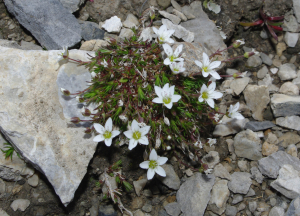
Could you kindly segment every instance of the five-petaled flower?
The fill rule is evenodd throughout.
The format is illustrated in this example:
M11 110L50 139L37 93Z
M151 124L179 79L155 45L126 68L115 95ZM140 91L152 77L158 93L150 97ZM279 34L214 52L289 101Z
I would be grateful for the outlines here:
M100 134L95 137L94 137L93 141L95 142L99 142L104 141L106 145L107 146L111 146L112 142L112 139L120 134L120 131L116 130L113 130L113 128L112 119L110 118L109 117L105 124L105 126L104 128L101 124L95 123L94 122L94 126L95 130Z
M174 62L177 61L181 61L185 60L183 58L179 58L179 55L182 50L183 46L184 45L180 45L175 49L174 53L173 50L170 45L166 44L163 44L163 47L165 52L168 57L168 58L165 59L164 62L165 65L169 65Z
M131 150L136 147L138 143L145 145L148 145L149 143L148 139L146 135L149 131L150 130L150 126L145 125L147 126L141 127L139 126L137 121L135 120L133 120L131 126L131 130L125 131L124 134L126 137L130 139L129 142L129 150Z
M163 104L169 109L171 109L173 105L174 102L178 102L181 98L181 96L179 95L174 95L175 87L174 85L170 87L169 88L169 83L166 83L163 88L161 88L157 86L155 86L155 93L156 93L158 97L153 99L152 102L156 103Z
M185 71L185 68L183 67L184 63L185 62L182 61L178 62L174 62L170 64L170 69L172 70L173 74L177 74Z
M174 40L170 38L171 36L175 31L176 30L168 30L166 25L163 25L158 29L154 27L153 28L154 33L157 35L158 42L161 44L166 43L174 43Z
M197 65L201 68L203 77L207 77L209 75L213 76L216 79L221 79L220 75L213 69L220 67L219 66L221 65L221 61L216 61L210 62L209 57L206 53L203 53L203 63L197 60L195 60L196 65Z
M150 180L154 177L155 173L156 173L161 176L165 177L166 176L166 172L165 171L160 165L162 165L166 163L168 159L167 157L162 157L158 156L155 150L156 149L152 149L152 150L149 157L150 160L149 161L145 161L140 164L140 167L144 169L148 169L147 174L147 179Z
M207 102L208 105L212 108L214 108L214 100L212 99L218 99L222 97L223 95L222 93L215 91L216 85L215 81L214 83L213 81L208 87L204 84L202 85L199 98L198 97L199 102L203 102L203 101Z
M228 117L233 118L240 119L244 119L244 116L242 115L238 112L239 106L239 102L237 102L234 106L230 105L230 107L228 111Z

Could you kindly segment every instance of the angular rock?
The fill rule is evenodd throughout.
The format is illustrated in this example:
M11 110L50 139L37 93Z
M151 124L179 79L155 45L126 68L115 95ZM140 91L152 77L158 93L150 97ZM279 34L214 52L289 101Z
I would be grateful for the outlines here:
M168 29L172 29L176 31L174 33L173 35L178 38L190 43L194 41L194 33L189 31L183 27L182 26L173 24L172 22L166 19L162 19L163 26L164 25L166 25Z
M289 47L295 47L299 38L299 34L297 33L286 32L285 35L284 39L286 43Z
M69 47L73 47L81 41L81 29L79 24L77 20L62 4L59 0L46 0L48 1L32 0L27 1L19 0L5 0L5 4L9 12L14 15L21 25L25 27L39 42L40 44L48 50L55 50L60 49L65 46Z
M0 215L3 216L9 216L1 207L0 210Z
M190 5L190 6L192 10L192 14L196 16L196 19L186 21L180 24L189 31L193 32L198 37L195 37L195 42L200 43L204 47L205 47L215 53L218 49L223 50L221 49L226 49L227 47L223 41L222 37L220 36L220 32L217 28L214 22L210 20L205 12L203 11L202 6L202 2L200 1L193 1ZM223 52L222 54L225 59L227 58L227 52Z
M289 207L286 213L286 216L293 216L300 215L300 197L295 198L297 199L292 200L292 202L291 202Z
M147 183L147 179L140 179L142 180L134 181L133 180L133 184L137 195L140 196L141 192Z
M286 44L283 42L279 42L276 46L276 54L280 57L281 57L283 52L287 49Z
M249 77L245 77L243 78L235 79L231 82L230 87L233 91L235 95L239 95L245 88L248 84L250 80L250 78Z
M249 57L246 63L246 66L255 68L256 67L260 66L262 64L262 60L259 56L255 55L250 57Z
M233 197L232 204L236 204L242 201L243 201L243 196L239 194L235 194L237 195L233 195Z
M300 175L299 171L295 170L292 165L283 165L279 171L279 174L277 179L271 183L271 187L278 191L285 196L291 199L293 199L297 198L300 194Z
M253 214L254 212L257 208L257 202L255 201L251 201L253 202L249 202L249 209Z
M121 19L116 16L114 16L109 19L105 21L106 22L102 25L102 29L103 27L107 32L112 33L119 33L121 29L122 25Z
M67 8L70 13L72 13L78 10L80 6L80 5L84 3L84 0L60 0L60 1L65 8Z
M18 200L14 200L11 204L10 207L15 211L17 211L19 209L21 211L25 211L30 204L30 201L26 199L16 199Z
M260 79L263 79L265 77L269 70L268 69L265 65L264 67L260 69L257 73L257 77Z
M37 174L34 174L33 176L28 179L28 184L33 187L36 187L37 186L39 182L39 178Z
M221 178L222 178L226 179L231 180L231 176L225 167L220 163L221 164L216 165L213 171L214 176Z
M244 172L248 172L249 171L248 168L248 162L245 160L239 160L238 162L238 166L241 171Z
M89 40L98 39L103 39L105 31L99 28L99 25L93 22L85 21L81 21L79 22L82 30L81 33L83 39L87 41Z
M0 87L0 130L11 142L20 153L24 157L37 169L46 176L64 205L68 205L74 197L74 194L86 173L90 159L93 157L97 144L91 140L91 136L86 136L84 132L86 124L73 125L67 120L76 115L82 119L89 119L81 115L81 108L78 104L75 98L63 98L60 88L68 89L71 92L81 91L87 87L86 82L91 80L91 75L83 65L79 67L75 64L70 63L68 64L57 63L58 58L62 51L25 51L0 47L0 63L3 67L0 73L0 80L5 80ZM71 58L78 59L85 61L89 60L86 51L71 50L69 54ZM84 144L84 150L81 148Z
M300 115L300 96L292 96L280 94L273 94L272 98L271 99L271 106L273 113L275 117L285 116Z
M296 145L295 144L291 144L287 147L286 151L287 153L294 157L297 157L298 154Z
M263 85L268 87L269 92L276 92L280 89L278 87L271 83L273 82L271 81L275 80L268 74L267 73L263 80L259 80L258 83L259 86L262 86Z
M209 203L210 204L214 204L219 208L225 207L230 194L227 184L229 182L226 180L218 180L214 185L211 192L211 197ZM221 211L220 215L222 213ZM225 208L224 209L225 211Z
M130 39L134 34L134 33L131 29L123 28L122 29L119 36L121 39L126 39L124 38Z
M264 156L268 156L278 151L278 146L274 144L271 144L267 142L264 142L262 146L262 153Z
M196 17L192 14L193 12L190 6L184 5L186 6L182 7L182 11L183 13L187 18L188 19L195 19Z
M228 216L236 216L237 212L237 208L234 206L227 205L225 215Z
M263 63L269 65L270 67L273 63L272 60L269 56L262 52L261 51L260 55Z
M246 194L247 194L252 183L251 176L251 174L246 172L234 172L231 176L232 180L228 182L228 187L233 193Z
M164 8L166 8L171 5L171 0L157 0L158 5L159 5Z
M284 31L293 32L298 32L299 30L299 26L296 19L293 15L292 12L289 12L285 14L284 25L283 23L282 27Z
M209 153L202 158L202 161L208 165L208 168L212 169L212 168L216 167L214 166L220 162L220 160L219 153L215 151L210 151Z
M300 23L300 1L298 0L293 0L293 10L299 23Z
M284 147L284 148L288 147L288 145L292 144L296 144L300 142L300 136L295 133L291 132L288 132L279 137L280 145Z
M178 176L174 170L173 166L169 164L164 164L162 166L166 173L166 177L164 177L158 176L158 179L164 184L168 187L175 190L178 190L180 186L180 180Z
M300 117L298 116L288 116L286 117L280 117L276 119L276 124L283 127L299 131L300 129Z
M269 213L269 216L284 216L284 209L280 207L276 207L276 206L272 208Z
M183 183L178 191L176 196L178 204L180 205L181 210L185 216L198 216L203 215L207 205L211 197L210 192L215 182L215 177L212 175L206 175L199 173L195 173L192 177L188 179Z
M245 119L247 118L241 120L228 118L229 117L225 116L222 119L222 124L217 124L213 133L213 136L219 137L220 136L227 136L231 134L235 134L243 130L249 119Z
M270 178L277 178L279 171L282 166L286 164L292 165L295 170L300 171L300 163L299 159L290 155L283 151L278 151L267 157L263 158L258 161L259 166L258 167L262 174L269 177Z
M179 206L177 202L172 202L174 203L170 203L165 206L164 207L167 213L172 216L178 216L181 212L180 206Z
M244 94L247 105L251 110L253 114L252 115L253 118L257 120L262 121L263 119L263 112L266 108L268 104L270 101L269 92L266 86L260 86L252 85L248 85L244 91Z
M81 45L80 50L93 51L98 51L99 49L109 45L107 41L103 40L89 40L91 41L86 41Z
M244 128L247 129L249 129L255 132L258 131L260 131L268 129L277 126L270 121L264 121L260 122L256 121L250 121L248 122L247 122Z
M21 44L21 49L24 50L43 50L43 48L33 43L24 41L22 39Z
M181 22L181 19L177 16L171 14L165 11L159 11L160 14L164 17L172 21L172 24L173 22L176 26L177 25Z
M291 82L286 82L280 87L279 91L280 93L288 95L299 95L299 87L295 84Z
M279 68L278 75L282 81L289 80L293 79L297 77L296 71L296 67L295 65L290 63L288 63L281 65Z
M171 3L174 8L178 11L181 11L181 7L175 0L171 0Z
M153 28L148 27L144 29L142 30L144 31L142 31L138 40L141 41L139 40L146 41L151 41L153 37L153 33L154 33L152 29Z
M252 174L251 178L252 178L256 181L261 184L263 181L264 176L263 178L263 176L257 167L255 166L256 167L252 167L251 170L251 176Z
M234 146L236 155L240 157L246 158L252 160L258 160L262 158L261 149L261 142L257 134L252 131L248 129L246 130L241 132L236 135L234 139Z
M125 21L123 22L123 26L127 28L131 28L139 26L139 22L137 18L132 14L128 14Z

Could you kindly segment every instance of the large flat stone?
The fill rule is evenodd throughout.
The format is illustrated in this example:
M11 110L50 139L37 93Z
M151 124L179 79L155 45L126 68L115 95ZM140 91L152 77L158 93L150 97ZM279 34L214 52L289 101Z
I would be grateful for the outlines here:
M210 192L215 182L215 177L212 175L206 175L199 173L195 173L194 176L185 181L181 186L176 195L177 201L181 208L181 210L185 216L201 216L203 215L211 196Z
M261 122L255 121L249 121L251 122L247 122L245 126L245 129L249 129L253 131L260 131L268 129L273 127L277 125L274 124L270 121L265 121Z
M72 47L77 44L81 41L81 29L79 24L77 20L62 4L59 0L49 0L45 1L35 0L4 0L5 4L9 12L14 15L21 25L31 32L34 37L38 40L40 44L49 50L61 49L63 46Z
M86 81L90 81L91 77L89 72L82 66L78 67L75 63L57 64L58 54L63 51L26 51L8 48L0 47L0 66L1 64L0 77L1 82L0 91L0 127L1 131L27 161L46 176L64 205L66 206L72 201L74 194L86 173L88 164L94 153L97 145L90 137L85 135L83 125L74 125L69 123L69 118L76 116L82 118L80 111L80 104L77 103L75 98L63 98L59 88L69 89L72 93L86 88ZM87 51L71 50L70 57L75 59L88 60Z
M271 107L273 111L273 113L275 117L286 116L300 115L300 96L295 96L280 94L273 94L272 98L271 99Z
M258 161L259 166L258 167L262 174L271 178L277 178L280 169L283 165L287 164L292 165L295 170L300 171L300 162L298 158L294 157L283 151L278 151L267 157L263 158Z
M63 5L66 9L67 8L70 13L72 13L78 10L81 4L82 5L85 1L83 0L60 0L60 1Z

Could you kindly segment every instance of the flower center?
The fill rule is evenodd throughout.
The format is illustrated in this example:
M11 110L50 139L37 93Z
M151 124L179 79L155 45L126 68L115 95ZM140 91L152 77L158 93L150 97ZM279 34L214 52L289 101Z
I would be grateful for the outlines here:
M163 36L160 36L159 38L160 42L164 42L165 40Z
M157 161L153 160L150 160L149 164L149 168L152 169L154 169L158 166Z
M203 92L202 95L203 100L204 99L208 99L209 97L208 93L207 92Z
M204 67L201 69L205 72L209 71L208 70L208 67L206 67L208 66Z
M136 131L134 132L132 137L136 140L139 140L141 137L141 133L138 131Z
M107 139L111 138L112 134L110 131L105 131L105 133L103 135L104 138Z
M175 68L172 70L176 71L179 71L179 68Z
M164 104L169 104L171 102L171 98L169 97L164 97L163 100Z
M169 58L171 62L173 62L175 58L174 55L171 55Z

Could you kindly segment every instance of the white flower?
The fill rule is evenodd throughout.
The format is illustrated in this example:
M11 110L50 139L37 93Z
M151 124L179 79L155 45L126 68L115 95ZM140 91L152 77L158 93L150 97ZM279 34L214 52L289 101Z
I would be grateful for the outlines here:
M100 133L100 134L95 137L94 137L93 141L95 142L99 142L104 141L106 145L107 146L111 146L112 142L112 139L120 134L120 131L116 130L113 130L113 128L112 119L110 118L109 117L105 124L105 127L97 123L94 123L94 127L97 132Z
M178 58L179 55L182 50L183 46L184 45L179 45L176 49L174 53L173 52L173 51L170 45L166 44L163 44L163 47L165 52L168 57L168 58L165 59L164 62L165 65L169 65L174 62L177 61L182 61L185 59L181 58Z
M214 169L208 169L204 171L206 175L211 174L213 170Z
M149 157L150 160L148 161L141 162L139 166L143 169L148 169L147 174L147 179L150 180L154 177L155 173L156 173L161 176L165 177L166 176L166 172L165 171L160 165L162 165L166 163L168 159L167 157L159 157L156 152L155 149L152 149L152 150Z
M208 138L209 142L208 140L208 144L210 145L210 147L215 144L217 143L216 139Z
M171 150L171 146L167 146L166 149L167 151Z
M251 52L255 53L253 54L255 55L259 55L261 53L252 48Z
M243 78L244 77L246 77L246 76L248 72L249 71L246 71L242 73L238 76L241 77Z
M208 105L212 108L214 108L214 100L212 99L218 99L222 97L223 95L222 93L215 91L214 91L216 87L216 83L214 82L212 82L208 87L204 84L202 85L199 98L198 97L199 102L203 102L203 101L207 102Z
M128 120L128 119L126 115L120 114L122 115L119 115L120 120L122 120L125 124Z
M102 63L101 64L105 67L109 66L108 65L108 64L105 59L104 59Z
M118 102L118 106L121 107L123 106L123 101L120 99Z
M221 65L221 61L216 61L210 62L209 57L206 53L203 52L203 63L197 60L195 60L196 65L197 65L201 68L203 77L207 77L209 75L213 76L216 79L221 79L220 75L214 70L213 70Z
M148 139L146 135L149 131L150 130L150 126L147 126L140 128L137 121L135 120L133 120L131 125L131 129L127 131L124 132L124 135L128 138L130 139L129 144L129 150L131 150L135 147L136 147L138 143L145 145L148 145L149 143Z
M202 147L202 142L199 140L197 141L193 144L197 147L202 148L203 146Z
M220 121L220 116L217 112L214 117L213 117L216 122L221 123L222 121L221 119Z
M153 26L153 30L157 36L158 39L160 44L167 43L174 43L174 40L170 38L171 36L175 31L176 30L168 30L166 25L163 25L158 29L154 27Z
M185 68L183 67L184 63L185 62L181 61L179 62L174 62L170 64L170 68L174 74L177 74L185 71Z
M91 75L92 78L95 78L97 74L94 72L92 72Z
M168 118L166 117L164 117L164 123L168 126L170 126L170 122Z
M242 40L236 40L235 42L239 43L239 45L244 45L245 43L244 39L240 39Z
M240 119L244 119L243 115L242 115L238 112L239 106L239 102L237 102L234 106L230 105L230 107L228 111L229 115L228 113L228 117L233 118Z
M175 86L173 86L169 87L169 83L166 83L163 88L161 88L157 86L155 86L155 93L156 93L158 97L153 99L152 102L156 103L163 104L169 109L171 109L173 105L174 102L178 102L181 98L181 96L179 95L174 95Z
M169 134L167 137L167 140L171 140L172 138Z

